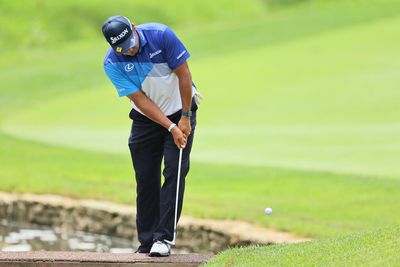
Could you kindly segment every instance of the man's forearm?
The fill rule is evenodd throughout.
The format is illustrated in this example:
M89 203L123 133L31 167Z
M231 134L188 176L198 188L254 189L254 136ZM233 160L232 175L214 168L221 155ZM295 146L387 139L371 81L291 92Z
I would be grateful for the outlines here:
M182 131L178 127L174 127L173 123L164 115L157 105L153 103L151 99L146 96L142 91L138 91L133 94L129 95L128 94L128 98L132 100L139 109L143 112L146 117L159 124L170 131L173 137L174 141L178 148L184 148L187 143L187 138Z
M174 70L175 74L178 76L179 82L179 87L181 98L182 106L182 110L186 112L190 111L191 107L192 95L192 79L188 64L186 61L179 66L179 67Z
M182 105L182 111L183 111L187 112L191 110L192 94L192 81L189 75L187 77L179 79L179 88L181 97Z
M144 113L144 115L153 121L161 125L165 128L168 129L168 128L172 123L162 112L157 105L142 92L140 91L139 91L131 95L128 95L128 98L132 100L137 107Z

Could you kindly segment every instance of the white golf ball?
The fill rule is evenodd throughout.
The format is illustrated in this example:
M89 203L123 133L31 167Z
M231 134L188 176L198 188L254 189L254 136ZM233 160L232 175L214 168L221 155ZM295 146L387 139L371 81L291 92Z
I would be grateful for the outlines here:
M265 214L270 215L272 214L272 208L265 208L265 212L264 210Z

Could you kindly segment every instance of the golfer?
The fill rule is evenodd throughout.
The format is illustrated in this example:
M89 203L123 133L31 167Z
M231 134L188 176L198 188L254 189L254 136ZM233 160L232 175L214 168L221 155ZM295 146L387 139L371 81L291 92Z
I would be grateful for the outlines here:
M170 246L166 241L173 239L179 149L183 148L181 175L179 190L178 213L178 219L181 213L185 183L185 177L189 170L189 159L196 122L197 102L191 99L198 96L192 80L187 61L190 55L182 43L171 29L163 24L155 23L147 23L136 26L123 16L112 16L107 19L102 27L103 35L111 47L106 54L104 61L104 68L107 75L116 88L119 95L128 97L133 107L129 115L133 121L129 141L129 147L136 176L137 190L136 204L137 208L136 224L140 245L136 253L150 253L150 256L170 256ZM164 160L164 182L161 186L161 172L162 160Z

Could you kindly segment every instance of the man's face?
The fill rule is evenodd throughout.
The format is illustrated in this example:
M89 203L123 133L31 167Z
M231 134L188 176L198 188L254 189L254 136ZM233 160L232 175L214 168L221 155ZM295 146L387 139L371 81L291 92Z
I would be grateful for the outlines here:
M137 44L137 45L124 52L123 54L127 56L133 56L138 52L140 45L140 40ZM139 41L139 39L139 38L137 34L136 30L133 26L134 32L133 30L133 34L135 34Z

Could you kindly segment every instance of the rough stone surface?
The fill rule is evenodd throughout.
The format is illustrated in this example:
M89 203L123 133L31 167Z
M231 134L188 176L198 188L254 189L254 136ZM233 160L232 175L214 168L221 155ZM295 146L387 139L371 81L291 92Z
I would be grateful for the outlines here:
M4 266L5 265L15 263L33 263L37 264L50 263L54 264L63 263L67 266L72 263L76 263L83 264L88 263L103 264L107 264L111 266L115 264L129 263L140 264L149 264L163 266L173 264L179 266L196 266L206 262L215 256L211 254L200 255L198 254L173 254L168 257L150 257L145 254L119 253L107 253L85 252L49 252L39 251L37 252L0 252L0 265Z
M96 200L77 200L65 197L50 195L14 194L0 192L0 218L12 221L32 223L57 227L64 230L78 230L130 239L136 238L135 207ZM229 247L241 245L303 242L310 239L297 237L289 233L280 232L254 225L246 222L229 220L194 219L190 217L182 216L178 225L177 248L183 248L188 251L197 253L212 252L216 253Z

